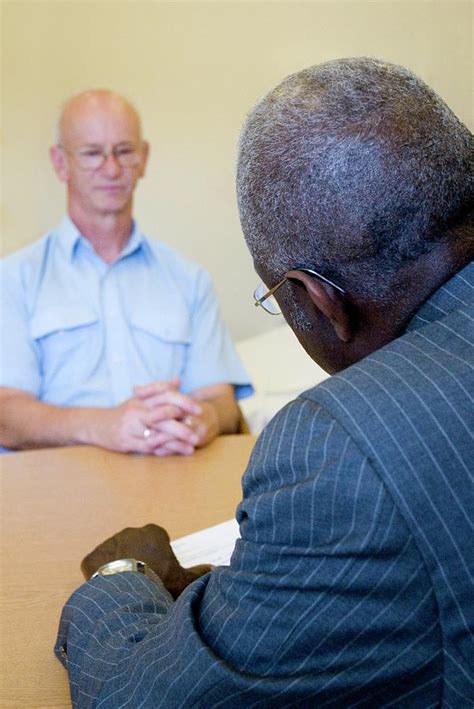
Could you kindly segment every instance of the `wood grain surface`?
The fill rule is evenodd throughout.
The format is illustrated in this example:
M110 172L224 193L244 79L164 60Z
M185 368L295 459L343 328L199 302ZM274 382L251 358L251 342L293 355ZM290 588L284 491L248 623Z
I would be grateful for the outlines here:
M221 436L191 457L158 458L123 455L89 447L54 449L8 454L1 457L1 616L2 678L0 696L0 707L70 707L66 672L52 654L62 606L72 591L83 581L79 567L81 559L101 541L126 526L139 526L153 521L167 529L172 539L231 518L241 497L241 478L255 440L251 435Z

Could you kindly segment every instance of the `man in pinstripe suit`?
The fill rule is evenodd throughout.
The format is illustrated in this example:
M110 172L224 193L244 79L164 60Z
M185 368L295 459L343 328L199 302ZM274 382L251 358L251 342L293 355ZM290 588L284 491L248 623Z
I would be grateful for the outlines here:
M95 577L75 592L63 611L56 652L68 669L73 705L111 707L473 707L473 482L474 452L472 143L470 134L435 93L407 70L371 59L333 61L290 76L252 111L241 136L237 181L242 227L257 270L266 286L256 290L256 303L275 313L279 308L310 356L335 375L285 407L267 426L257 443L243 479L243 498L237 513L241 534L230 565L203 575L180 592L190 581L170 556L165 534L155 526L123 531L100 546L82 563L87 578L102 563L131 556L148 563L178 599L174 602L159 581L135 571Z

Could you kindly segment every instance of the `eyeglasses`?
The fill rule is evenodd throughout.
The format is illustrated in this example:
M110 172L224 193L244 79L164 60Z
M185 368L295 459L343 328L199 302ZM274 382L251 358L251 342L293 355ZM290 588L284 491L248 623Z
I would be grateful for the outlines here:
M290 278L286 275L282 280L270 289L262 282L257 287L254 292L255 307L260 306L267 312L273 315L277 315L281 314L281 309L277 301L274 296L275 292ZM323 276L314 270L304 267L297 267L293 270L301 271L319 279L320 280L330 285L342 294L346 294L346 291L336 284L324 276Z
M69 155L73 157L80 169L94 171L102 167L105 161L112 155L119 165L126 168L136 166L140 163L142 156L141 146L126 143L115 145L109 150L95 146L90 146L71 151L61 145L57 146Z

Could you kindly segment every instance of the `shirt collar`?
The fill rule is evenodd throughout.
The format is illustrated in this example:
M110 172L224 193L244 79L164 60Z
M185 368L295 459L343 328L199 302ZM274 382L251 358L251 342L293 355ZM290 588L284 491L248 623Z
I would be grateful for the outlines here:
M121 253L119 259L129 255L142 248L145 240L138 227L137 223L134 221L132 221L132 229L131 234L127 243L125 247Z
M57 229L60 247L69 261L72 261L79 245L82 241L88 243L70 217L66 215ZM146 243L145 237L142 235L136 222L133 220L131 234L127 243L120 255L119 259L127 256L141 249Z
M468 306L474 299L474 261L470 261L462 270L458 272L449 280L436 290L417 312L407 326L406 331L412 331L416 330L430 322L438 321L447 314L460 308Z
M56 231L59 238L58 243L64 254L68 259L71 262L78 242L81 237L80 233L76 226L72 221L69 216L66 215L58 227Z

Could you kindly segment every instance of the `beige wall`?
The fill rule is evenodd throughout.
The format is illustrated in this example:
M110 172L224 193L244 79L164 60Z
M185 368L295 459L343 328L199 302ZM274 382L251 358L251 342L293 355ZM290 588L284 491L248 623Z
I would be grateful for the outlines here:
M234 164L237 136L243 117L258 98L286 75L308 65L339 56L372 55L407 65L433 86L464 121L472 126L469 83L472 47L471 4L467 2L404 1L260 2L119 2L114 0L12 1L2 2L3 20L3 184L2 199L3 253L8 253L40 236L60 219L64 206L63 186L56 181L48 162L47 152L58 107L71 94L88 87L109 87L130 96L142 113L146 135L153 145L147 178L139 187L135 211L143 228L198 260L211 271L227 320L235 337L250 335L275 324L251 306L251 293L256 279L240 231L234 196Z

